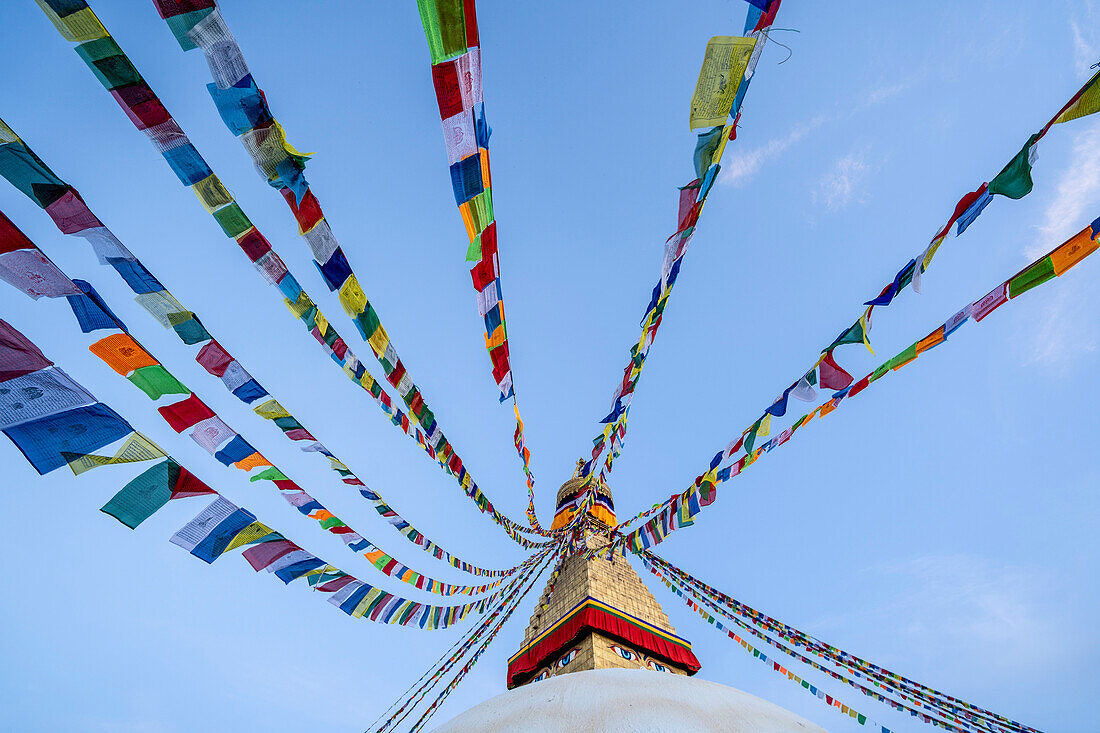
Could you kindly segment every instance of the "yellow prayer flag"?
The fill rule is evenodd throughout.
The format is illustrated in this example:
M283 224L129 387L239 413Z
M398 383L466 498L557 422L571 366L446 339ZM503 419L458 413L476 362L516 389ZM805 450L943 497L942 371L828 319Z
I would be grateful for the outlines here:
M328 322L323 313L318 310L315 316L314 321L316 327L319 333L323 336L327 330Z
M211 213L225 205L232 203L233 198L214 173L190 186L206 210Z
M252 543L273 532L273 530L257 520L244 528L241 532L236 535L224 551L228 552L239 547Z
M762 420L760 421L757 432L757 437L764 437L770 435L771 417L772 417L770 413L766 413Z
M280 142L284 150L291 155L299 157L306 158L316 155L316 152L307 153L303 153L299 151L292 145L288 141L285 129L277 120L273 120L274 126L278 133Z
M339 291L339 300L345 311L350 317L354 318L365 311L368 302L365 294L358 282L355 275L351 274L345 281Z
M1066 122L1095 113L1100 109L1100 83L1098 79L1100 72L1096 72L1089 81L1080 97L1074 102L1054 120L1055 124Z
M694 129L724 124L731 110L753 49L757 39L744 37L717 36L710 39L707 45L703 62L691 102L690 115L690 128Z
M367 337L368 342L376 355L380 355L384 354L389 343L388 333L380 323L375 332Z
M733 131L733 124L727 124L722 131L722 136L718 146L712 157L710 163L712 164L719 163L723 157L726 146Z
M35 0L61 35L70 42L82 42L107 37L108 33L89 6L61 18L45 0Z
M0 120L0 144L5 144L15 142L19 142L20 138L18 136L7 124Z
M933 258L946 236L946 235L934 241L927 251L923 259L921 264L924 270L927 270Z
M126 440L113 457L93 454L81 455L73 455L69 457L68 465L75 475L79 475L87 471L100 466L153 460L167 455L161 448L139 432L134 432Z
M299 320L310 308L314 307L314 303L305 292L301 292L295 302L288 299L284 298L284 302L288 308Z
M290 413L283 408L275 399L271 399L253 408L254 412L261 417L269 420L286 417L291 417Z

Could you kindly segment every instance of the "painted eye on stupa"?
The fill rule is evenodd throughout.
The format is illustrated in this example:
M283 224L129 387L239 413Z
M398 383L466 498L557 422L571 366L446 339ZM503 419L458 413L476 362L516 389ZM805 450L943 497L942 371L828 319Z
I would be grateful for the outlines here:
M531 681L536 682L541 681L549 678L550 674L550 669L544 669Z
M579 653L579 647L575 648L568 653L557 662L557 667L562 668L569 664Z
M638 660L639 656L637 653L631 650L625 649L617 645L610 645L610 648L617 654L624 659L629 660Z
M670 669L666 666L650 659L647 663L650 668L655 671L662 672L670 672Z

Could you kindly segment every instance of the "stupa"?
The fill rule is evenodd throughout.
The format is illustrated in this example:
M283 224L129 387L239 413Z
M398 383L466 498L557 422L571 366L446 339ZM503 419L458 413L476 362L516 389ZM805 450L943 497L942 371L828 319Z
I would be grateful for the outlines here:
M596 486L596 497L574 529L570 549L540 596L518 651L509 659L507 673L508 692L481 703L437 729L438 733L480 732L607 733L646 731L722 731L726 733L823 733L823 729L779 707L741 691L714 683L690 678L701 668L689 642L678 635L660 605L620 551L587 552L606 548L616 519L611 489L602 482ZM579 463L574 475L558 491L553 530L570 524L584 499L585 491Z

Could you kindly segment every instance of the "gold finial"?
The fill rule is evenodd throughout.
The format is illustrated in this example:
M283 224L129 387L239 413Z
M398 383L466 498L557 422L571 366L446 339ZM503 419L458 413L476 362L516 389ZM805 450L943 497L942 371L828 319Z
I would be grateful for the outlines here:
M574 478L578 477L582 468L583 468L586 462L582 459L578 459L573 477Z

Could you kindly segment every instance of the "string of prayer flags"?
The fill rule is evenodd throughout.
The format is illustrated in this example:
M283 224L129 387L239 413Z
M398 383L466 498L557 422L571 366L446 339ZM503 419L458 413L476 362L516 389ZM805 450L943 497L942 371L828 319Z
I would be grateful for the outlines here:
M714 124L713 128L700 134L692 157L697 178L680 189L676 232L666 241L660 274L642 320L640 338L631 348L629 361L613 394L609 414L601 421L605 428L594 440L590 459L582 469L581 476L593 476L599 460L610 443L607 457L598 473L602 479L610 472L615 458L621 453L626 433L629 408L651 346L662 321L663 313L679 274L680 268L712 184L717 177L726 144L736 137L736 125L744 95L767 39L767 32L779 8L780 0L773 0L766 15L759 15L748 38L715 37L708 45L692 105L692 128Z
M562 541L553 553L547 550L540 553L546 559L541 568L531 568L527 577L521 578L511 593L502 597L495 607L457 643L395 701L370 727L380 733L391 730L407 718L430 690L434 689L445 675L464 657L475 644L481 644L451 681L409 730L414 731L421 729L436 708L449 694L471 668L499 631L508 621L520 602L531 589L549 564L561 557L567 544ZM384 715L392 710L390 716L377 729L373 728ZM550 579L557 575L556 569Z
M675 494L657 508L648 510L614 528L615 542L637 552L642 552L660 543L672 532L694 523L694 516L715 501L718 485L739 474L763 455L785 443L800 429L816 417L824 417L836 410L842 402L861 393L873 382L913 362L923 354L942 343L969 319L979 322L1003 304L1027 291L1064 273L1100 248L1100 217L1045 256L1039 258L984 296L968 304L941 325L860 379L850 382L834 393L830 399L760 446L753 446L751 438L755 438L761 421L755 423L742 434L742 439L731 443L712 459L708 472L697 478L693 485L680 494ZM717 468L743 447L746 452L737 462L723 468ZM628 526L648 516L646 523L629 530Z
M476 0L417 0L418 7L432 62L432 77L437 99L453 190L469 239L467 261L472 262L471 273L479 311L485 326L485 346L489 354L493 378L499 389L501 402L512 399L516 422L513 441L527 477L528 497L527 517L532 527L540 527L534 509L534 478L530 468L530 451L526 446L511 367L498 255L497 230L493 206L488 144L491 131L485 119L480 43L476 15Z
M1014 199L1021 198L1032 189L1031 166L1035 159L1036 144L1056 120L1060 121L1061 111L1041 132L1031 136L1023 148L988 185L984 183L974 191L963 196L956 205L951 216L922 253L905 264L875 298L864 303L867 308L857 321L843 331L825 348L807 375L819 374L822 388L842 391L852 383L852 377L836 363L833 352L839 345L862 344L873 354L869 338L874 307L889 305L910 282L918 292L922 273L928 266L943 240L955 225L957 235L964 231L990 202L995 192ZM972 317L978 322L1009 299L1011 291L1019 294L1048 280L1056 275L1052 257L1038 261L1005 284L996 288L973 306ZM761 421L772 415L781 416L785 413L788 395L797 389L805 375L786 389L776 401L764 411ZM1063 110L1077 103L1087 94L1097 95L1099 72L1088 81ZM758 423L743 431L745 455L751 465ZM887 371L896 369L916 357L916 353L904 353L880 367ZM1077 236L1082 238L1074 252L1086 252L1089 240L1086 233ZM619 429L617 423L611 431L605 430L605 436ZM1096 111L1086 104L1080 109ZM721 460L728 460L731 456L725 455ZM602 449L602 441L596 447Z
M694 598L704 603L760 638L773 642L758 632L762 630L835 665L847 669L846 676L866 679L875 687L886 690L903 700L943 714L951 720L960 716L989 730L1016 731L1022 733L1039 733L1034 729L905 677L829 644L758 611L723 593L652 553L646 552L640 557L646 567L670 589L677 583ZM816 663L808 662L820 669Z
M375 310L367 298L307 181L304 170L309 155L300 153L287 142L285 132L270 110L266 96L249 72L241 51L218 8L214 4L199 16L162 14L173 26L173 30L183 49L200 48L206 56L214 81L208 88L227 126L240 140L253 160L257 171L269 185L279 191L290 208L313 255L315 264L330 290L339 292L341 304L375 354L388 379L404 400L410 416L430 434L435 420L419 389L409 376ZM457 174L466 193L460 204L479 194L483 170L488 171L488 154L481 161L477 156ZM274 267L260 266L259 258L255 258L258 268L276 282L285 276L286 268L278 259L268 259ZM240 208L227 197L224 208L208 209L229 219L241 217ZM461 460L451 453L447 466L461 466ZM273 258L265 242L263 258ZM530 454L523 448L517 448L522 456ZM250 93L237 95L239 89L247 89ZM440 434L441 445L446 446L446 439ZM529 460L523 464L529 476ZM497 309L501 319L504 311Z
M216 499L170 539L209 564L228 551L247 545L287 541L286 537L257 521L255 516L207 486L140 434L108 406L97 402L85 407L62 411L3 430L35 468L43 474L126 436L140 436L138 443L149 448L150 456L167 458L132 480L101 509L130 528L136 527L172 499L212 494ZM326 582L313 584L313 590L334 594L328 600L353 617L367 617L376 622L439 630L454 624L472 612L481 613L517 585L518 580L550 551L549 547L516 568L521 573L491 595L458 606L434 606L418 603L376 589L294 545L295 551L270 560L265 566L257 562L255 556L248 558L255 570L265 568L287 583L301 577L323 576ZM7 363L7 352L35 355L40 362L49 362L35 345L5 321L0 321L0 363ZM82 393L91 394L74 382ZM126 455L126 446L116 455ZM44 368L55 369L51 362ZM288 557L289 562L275 564Z
M106 364L160 404L157 410L176 433L186 432L200 446L221 463L250 473L250 480L268 480L282 497L302 514L317 521L321 528L338 536L353 551L364 555L379 571L432 593L474 595L497 586L522 565L500 574L494 582L476 586L443 583L412 570L368 541L297 485L223 421L200 397L179 383L155 357L128 333L117 331L92 344L90 350ZM76 474L100 465L158 458L165 454L145 439L129 442L114 456L91 455L94 451L133 431L129 425L99 404L81 408L84 414L68 408L95 402L91 396L76 387L61 371L50 367L38 373L18 376L0 388L0 417L10 416L13 422L9 436L25 453L29 461L43 472L68 463Z
M751 644L708 612L712 610L732 621L740 628L778 651L806 664L836 680L854 688L862 694L884 703L896 710L909 713L927 723L953 731L973 731L978 730L1002 732L1021 730L993 725L984 720L975 725L970 714L960 716L950 710L950 705L936 706L912 699L876 681L871 684L912 703L908 705L882 694L856 680L864 677L858 673L837 672L771 638L766 633L731 614L708 597L697 592L684 578L672 579L665 568L660 568L654 563L660 559L648 552L642 562L660 582L684 600L685 604L716 629L724 633L763 663L768 664L775 671L783 675L843 714L847 715L860 724L887 733L891 733L887 727L854 709L803 679Z
M323 315L295 277L288 270L275 283L289 311L303 323L319 344L348 377L371 395L389 417L392 423L415 440L442 469L453 476L467 495L517 543L527 548L539 545L521 534L525 531L541 534L538 530L524 527L497 511L483 494L464 467L451 468L453 449L431 415L426 421L421 410L419 427L403 413L392 406L392 401ZM177 121L165 112L167 121L147 127L128 110L127 115L146 136L185 185L192 188L214 173L183 132ZM264 277L270 282L270 269L277 256L259 230L252 226L234 239L254 264L264 269ZM147 296L139 296L138 301L168 327L172 326L167 317L168 311L183 312L183 308L166 293L154 293ZM230 201L210 212L224 231L242 215L238 203ZM143 99L155 99L156 95L120 50L111 57L115 65L134 70L132 86L141 86ZM222 113L237 115L250 107L241 107L237 103L253 94L252 84L246 89L235 85L224 91L236 100ZM312 197L304 197L301 206L296 205L296 215L303 216L320 210ZM65 0L66 15L87 9L90 17L94 15L84 0ZM390 368L387 379L396 387L399 383L405 367L397 372L395 358L383 367ZM181 15L178 4L157 1L163 17ZM87 49L81 51L77 51L102 82L101 68L91 61ZM117 102L127 111L132 98L113 94ZM219 219L218 213L231 207L235 207ZM3 151L0 151L0 173L3 168ZM279 273L286 268L280 259ZM118 45L111 40L111 49L118 49ZM117 90L112 81L108 90Z

